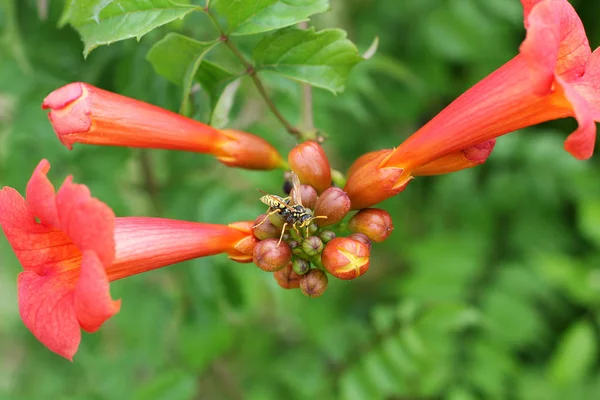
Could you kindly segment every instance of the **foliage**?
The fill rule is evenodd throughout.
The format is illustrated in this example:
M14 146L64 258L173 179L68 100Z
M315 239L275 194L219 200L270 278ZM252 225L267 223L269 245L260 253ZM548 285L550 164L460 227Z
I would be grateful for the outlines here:
M232 264L224 256L196 260L112 283L113 298L123 298L123 310L95 335L87 335L73 365L46 350L23 326L17 312L15 278L20 268L4 237L0 241L0 395L13 400L35 398L87 399L364 398L525 399L594 398L600 390L598 366L600 283L600 195L598 158L579 163L562 150L563 137L575 124L570 120L550 123L500 138L491 158L481 167L441 177L418 178L406 191L382 205L393 215L396 229L386 243L376 245L369 272L355 283L332 280L325 295L317 300L278 288L272 277L249 265ZM209 16L198 2L165 0L109 1L50 2L47 18L40 18L37 2L7 0L0 10L0 183L21 190L41 157L52 161L54 182L71 173L120 216L141 214L218 223L250 219L264 211L255 189L280 192L281 174L228 169L206 156L184 153L78 146L70 153L57 140L39 104L50 91L77 79L205 120L263 135L285 155L294 142L269 110L253 84L247 65L235 57L213 22L223 30L262 81L280 112L295 125L301 118L301 81L317 87L313 93L315 125L330 135L325 147L335 168L343 170L364 151L395 146L468 87L514 55L524 32L517 0L336 0L274 0L246 1L212 0ZM572 1L587 28L592 47L600 43L600 26L593 21L600 9L596 2ZM366 50L376 35L380 38L379 52L363 63L357 49ZM311 17L312 30L300 30L292 26Z

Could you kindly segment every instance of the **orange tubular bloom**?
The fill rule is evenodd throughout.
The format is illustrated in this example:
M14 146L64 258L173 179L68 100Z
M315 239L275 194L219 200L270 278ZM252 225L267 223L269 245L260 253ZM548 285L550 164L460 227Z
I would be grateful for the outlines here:
M327 157L322 147L317 143L313 141L307 141L298 145L291 150L288 156L288 162L290 167L298 176L301 182L309 185L315 188L318 194L320 194L332 185L330 164Z
M74 143L99 145L178 150L212 154L225 165L249 169L267 170L281 167L284 162L275 148L262 138L248 133L231 130L219 130L197 121L144 102L103 90L85 83L75 82L59 88L48 95L42 105L42 109L50 109L49 118L60 141L70 150Z
M77 351L81 337L81 329L94 333L108 319L119 311L121 302L112 300L109 290L109 282L136 274L198 257L227 253L233 259L246 262L252 260L251 244L255 242L251 232L252 222L242 222L227 226L154 218L117 218L107 205L92 197L86 186L74 184L69 176L57 193L46 176L51 165L44 159L35 170L27 186L26 200L14 189L7 187L0 189L0 225L24 270L18 277L18 299L21 318L36 338L52 351L70 360Z
M549 120L575 116L580 126L566 140L565 149L578 159L587 159L593 154L596 132L595 121L600 121L600 50L591 51L582 23L572 6L565 0L522 0L527 37L521 45L519 54L464 93L429 122L395 149L371 153L369 162L359 159L360 165L351 167L354 173L350 175L346 188L355 209L371 206L399 192L413 176L446 173L474 166L484 162L494 146L493 139L504 134Z

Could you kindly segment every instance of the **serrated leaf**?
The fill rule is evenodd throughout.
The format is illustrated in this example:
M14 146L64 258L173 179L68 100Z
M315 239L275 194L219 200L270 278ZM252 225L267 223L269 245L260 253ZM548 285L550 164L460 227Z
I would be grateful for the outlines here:
M550 376L553 382L561 386L574 384L585 379L588 372L593 368L596 358L597 346L594 328L588 320L582 320L570 326L563 336L553 356L549 370Z
M359 56L358 51L354 44L346 38L346 34L343 30L335 29L324 30L317 32L313 29L304 30L292 28L277 32L262 39L254 50L253 55L257 70L271 71L292 79L337 93L344 89L346 80L352 68L363 59Z
M60 20L64 23L64 18L68 18L69 23L78 31L84 43L84 58L94 49L99 46L134 37L138 39L153 29L179 18L183 18L187 14L197 8L196 6L177 4L169 0L147 0L143 1L127 0L93 0L85 2L81 1L73 2L69 10L65 11L68 15Z
M183 88L183 94L181 106L181 110L186 108L193 82L197 72L206 54L214 47L221 42L217 40L210 42L200 42L180 34L170 33L154 45L147 54L146 58L152 65L157 73Z
M213 4L218 13L226 18L228 23L228 34L233 35L247 35L261 33L270 31L293 25L299 22L304 21L311 15L324 12L329 8L329 0L259 0L242 2L238 0L214 0Z

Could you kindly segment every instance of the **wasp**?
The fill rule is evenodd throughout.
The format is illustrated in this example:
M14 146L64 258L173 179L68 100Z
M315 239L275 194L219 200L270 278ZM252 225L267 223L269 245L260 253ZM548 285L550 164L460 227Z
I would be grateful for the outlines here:
M269 206L267 214L263 220L254 226L254 229L266 221L269 216L278 213L284 219L284 223L278 244L280 243L285 232L286 226L291 225L300 236L299 228L306 228L306 236L309 236L309 226L314 219L323 218L328 218L325 216L313 216L312 212L303 206L301 197L300 182L298 177L292 170L291 174L292 188L290 196L283 198L279 196L265 193L260 199L261 202Z

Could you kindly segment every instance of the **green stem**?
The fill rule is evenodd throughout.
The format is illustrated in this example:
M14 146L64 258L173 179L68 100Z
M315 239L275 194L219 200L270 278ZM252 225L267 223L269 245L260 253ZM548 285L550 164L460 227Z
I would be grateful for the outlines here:
M270 110L279 121L285 128L287 132L295 136L298 140L302 139L301 131L289 122L278 109L268 94L254 67L239 50L224 31L219 23L209 10L207 0L207 6L203 9L221 36L221 40L226 44L231 51L240 61L244 66L248 75L250 76L254 84Z

